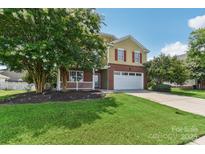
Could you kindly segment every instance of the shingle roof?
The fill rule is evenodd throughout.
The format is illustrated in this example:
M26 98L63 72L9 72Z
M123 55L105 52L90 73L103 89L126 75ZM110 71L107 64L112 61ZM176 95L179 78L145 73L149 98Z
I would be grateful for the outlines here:
M3 79L9 79L9 77L5 76L1 74L0 73L0 78Z

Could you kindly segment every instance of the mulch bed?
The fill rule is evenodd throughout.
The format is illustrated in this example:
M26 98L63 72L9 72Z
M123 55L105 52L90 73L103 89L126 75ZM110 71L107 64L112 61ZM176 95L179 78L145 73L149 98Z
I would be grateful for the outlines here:
M38 103L52 101L68 101L75 100L88 99L92 99L101 98L105 95L102 92L98 91L94 90L96 91L68 91L64 92L52 91L46 91L42 93L44 94L37 94L34 92L25 93L14 95L10 98L5 99L1 100L0 99L0 104L16 104L33 103Z

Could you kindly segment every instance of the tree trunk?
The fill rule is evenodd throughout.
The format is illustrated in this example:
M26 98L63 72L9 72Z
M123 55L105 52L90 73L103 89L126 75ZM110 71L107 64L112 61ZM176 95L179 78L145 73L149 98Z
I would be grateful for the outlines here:
M33 79L35 85L36 93L42 93L44 91L45 87L46 80L49 74L50 73L48 73L44 70L43 69L41 65L38 65L32 69L28 70L28 72L32 75Z
M35 82L36 92L37 93L42 93L44 91L45 85L45 80L43 76L36 81L38 82Z
M50 75L50 71L46 71L43 67L43 64L41 62L37 62L33 65L29 65L31 64L28 62L24 62L24 63L26 66L26 68L28 72L31 76L35 85L36 93L43 93L44 89L45 89L45 85L48 77Z
M62 90L65 91L66 91L67 85L67 80L68 76L67 75L67 71L65 67L61 67L60 69L61 71L62 77L61 75L62 79Z
M42 93L43 92L45 88L46 76L45 72L40 72L42 73L36 72L35 75L34 77L33 75L36 90L36 93Z

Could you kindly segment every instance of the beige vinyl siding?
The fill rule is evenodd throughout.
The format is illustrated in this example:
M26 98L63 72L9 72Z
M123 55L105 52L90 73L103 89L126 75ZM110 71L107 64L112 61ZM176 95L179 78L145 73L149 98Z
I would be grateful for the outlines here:
M119 64L130 65L140 66L143 64L137 63L133 63L132 60L132 52L138 50L136 51L140 51L140 47L134 42L130 39L126 39L126 40L113 44L115 45L109 49L109 63ZM115 61L115 49L117 49L118 48L122 48L126 50L126 62L122 61ZM142 51L142 63L145 63L147 60L147 53L146 51Z

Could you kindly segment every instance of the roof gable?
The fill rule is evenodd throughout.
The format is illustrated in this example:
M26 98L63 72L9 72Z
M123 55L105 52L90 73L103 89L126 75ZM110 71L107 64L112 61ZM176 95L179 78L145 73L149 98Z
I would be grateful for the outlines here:
M107 41L110 40L109 42L119 39L117 37L111 34L104 33L100 33L100 37L101 36L107 40ZM109 39L108 40L108 38L109 38Z
M137 44L137 45L145 50L147 51L145 52L149 52L149 50L145 47L138 41L133 37L130 35L123 37L117 40L112 41L111 43L116 44L114 43L118 43L124 41L128 39L132 40L133 42Z

